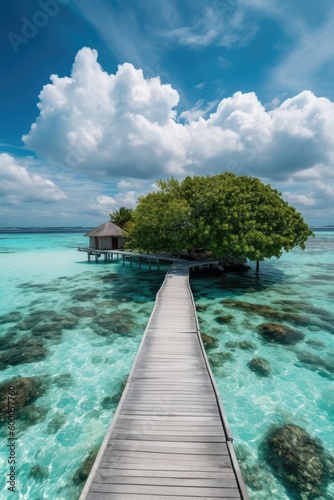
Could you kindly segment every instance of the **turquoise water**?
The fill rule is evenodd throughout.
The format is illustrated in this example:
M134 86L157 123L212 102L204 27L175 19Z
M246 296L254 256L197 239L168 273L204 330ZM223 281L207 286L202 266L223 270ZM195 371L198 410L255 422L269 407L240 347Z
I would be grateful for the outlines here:
M202 331L219 340L219 345L207 353L213 362L213 370L222 398L234 439L234 443L244 476L247 481L251 498L286 500L294 498L274 476L267 464L263 452L263 444L268 430L274 425L294 424L306 430L311 436L319 439L326 450L334 457L334 238L334 232L320 232L308 242L305 252L296 249L279 260L274 259L261 264L259 277L253 270L241 275L231 274L210 278L193 278L191 282L196 303L201 306L198 313ZM279 323L293 328L305 335L304 339L294 345L282 345L266 341L259 332L259 325L269 322ZM249 369L247 364L251 359L262 357L269 362L270 376L260 376ZM334 482L328 485L325 496L315 496L310 498L334 499ZM218 352L224 353L215 364L215 354ZM250 311L245 302L256 305ZM221 324L220 316L225 316L226 324ZM239 345L243 340L249 343Z
M0 234L0 260L1 348L0 354L1 384L19 375L27 382L19 388L27 403L17 414L17 488L20 499L78 499L85 475L77 471L89 453L100 445L117 404L122 385L129 372L166 269L150 272L116 262L105 264L86 263L86 254L76 252L76 247L88 244L80 234ZM333 300L334 296L334 232L322 232L309 242L305 252L295 250L279 259L262 263L259 277L252 268L247 274L233 274L216 276L194 275L191 279L202 331L215 338L219 345L208 351L235 441L235 446L252 499L294 499L268 467L263 452L263 442L270 426L292 423L305 429L311 436L319 439L326 450L334 456L334 320ZM294 345L281 345L266 342L259 332L259 325L268 322L282 323L302 332L306 337ZM250 360L259 357L268 360L270 373L265 377L251 371L248 365ZM2 472L8 470L8 452L1 448L0 463ZM0 479L0 497L7 498L4 473ZM331 483L326 490L326 500L334 498L334 489ZM4 424L0 430L2 439L8 435ZM277 320L277 312L285 313L284 320ZM29 359L22 357L22 352L27 353ZM247 304L254 304L253 309L247 308ZM262 309L267 305L274 309Z
M19 375L26 378L36 377L41 396L28 403L17 419L17 487L20 499L77 499L83 486L82 477L76 472L90 451L100 445L117 404L122 386L130 370L139 344L154 303L156 293L162 283L165 271L138 270L115 261L109 264L86 263L86 254L77 252L76 247L87 245L87 239L77 234L59 234L30 234L0 235L1 269L0 298L1 310L0 326L2 340L0 354L1 384ZM8 452L1 446L1 471L7 471ZM0 498L7 498L4 472L0 478ZM31 356L27 364L16 354L25 350ZM0 430L2 443L8 434L4 424ZM5 315L16 312L18 317Z

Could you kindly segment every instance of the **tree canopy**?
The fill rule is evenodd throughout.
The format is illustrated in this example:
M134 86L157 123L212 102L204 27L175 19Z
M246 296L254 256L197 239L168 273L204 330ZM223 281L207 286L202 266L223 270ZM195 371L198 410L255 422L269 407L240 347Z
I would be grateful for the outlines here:
M137 206L133 213L132 221L129 227L130 245L145 251L169 251L178 252L187 249L203 248L211 253L212 257L217 258L230 254L258 261L275 256L279 258L284 250L288 251L296 246L305 247L305 242L312 233L299 212L282 199L281 194L269 185L264 185L257 177L239 176L227 172L213 176L202 176L186 177L181 183L173 178L166 181L158 181L159 190L140 198Z
M120 207L119 209L109 214L110 218L110 221L117 225L118 226L123 229L126 230L128 226L132 219L133 213L133 209L131 209L124 207Z

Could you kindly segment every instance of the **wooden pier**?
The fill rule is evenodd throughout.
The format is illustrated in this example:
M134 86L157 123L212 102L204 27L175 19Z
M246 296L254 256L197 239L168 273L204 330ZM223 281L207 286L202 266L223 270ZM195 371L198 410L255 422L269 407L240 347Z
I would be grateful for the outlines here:
M172 265L167 273L163 284L157 295L156 302L120 402L79 500L100 500L105 499L126 500L136 499L169 500L173 498L181 500L216 499L249 499L248 494L234 452L231 435L222 404L205 352L201 338L193 298L189 284L189 268L193 262L179 262Z
M151 271L152 264L156 264L159 270L161 263L174 263L179 262L184 263L185 259L180 259L176 257L172 257L161 254L146 254L122 250L101 250L83 247L79 247L77 250L81 252L86 252L88 261L90 263L92 255L95 259L96 264L103 255L104 262L110 262L116 259L122 259L123 265L129 261L131 268L134 262L138 263L138 264L141 269L142 263L147 263ZM206 268L219 265L219 260L207 260L205 261L186 261L191 270L195 268L195 267Z
M124 266L126 261L129 261L132 267L133 262L137 262L140 267L143 262L148 263L150 270L152 263L156 263L159 269L161 263L164 262L170 263L175 262L180 260L179 258L155 254L147 254L141 253L122 250L102 250L90 248L83 247L79 247L78 251L87 253L87 258L90 263L92 255L96 262L103 256L105 262L110 262L114 259L122 259Z

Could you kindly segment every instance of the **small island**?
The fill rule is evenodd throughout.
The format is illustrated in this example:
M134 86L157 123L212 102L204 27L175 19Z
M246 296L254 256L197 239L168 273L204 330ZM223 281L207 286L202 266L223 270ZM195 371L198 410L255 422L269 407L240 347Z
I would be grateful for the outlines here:
M213 176L201 176L187 177L181 182L174 178L157 181L157 190L141 197L135 210L124 207L110 214L111 222L103 224L86 235L90 237L90 250L113 250L123 248L139 254L163 254L171 258L178 258L190 260L211 260L219 261L223 270L237 271L247 269L246 260L254 261L259 272L259 263L266 258L280 257L284 251L288 251L297 246L304 249L306 240L313 234L300 213L283 199L281 193L267 185L263 184L258 178L246 176L237 176L229 171Z

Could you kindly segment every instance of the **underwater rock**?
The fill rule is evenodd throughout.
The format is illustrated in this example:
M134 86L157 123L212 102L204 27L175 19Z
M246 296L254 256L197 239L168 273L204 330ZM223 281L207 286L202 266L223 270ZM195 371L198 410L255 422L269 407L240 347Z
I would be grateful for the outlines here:
M270 342L274 342L285 345L293 345L304 339L305 335L299 331L284 325L275 323L267 323L259 325L259 331L266 340Z
M133 319L134 317L131 310L122 309L113 313L113 320L111 326L111 330L115 333L132 335L134 330L137 325Z
M105 282L109 283L110 281L115 282L115 280L121 281L122 277L120 274L114 273L107 273L109 274L104 274L100 276L99 277L100 280Z
M99 292L99 290L95 290L93 289L91 290L85 290L81 292L76 291L72 296L72 299L79 302L84 302L93 300L98 296Z
M206 350L212 349L218 347L219 343L219 340L207 334L203 333L201 333L201 336L203 344Z
M58 387L66 389L70 388L73 385L72 376L70 373L64 373L54 376L53 381L54 384Z
M38 398L45 394L49 387L50 383L49 377L14 377L14 378L7 380L0 385L0 408L5 408L8 401L8 390L9 386L14 387L16 392L15 397L15 406L18 418L20 417L22 408L30 405ZM0 413L0 422L4 422L7 416L5 413Z
M327 453L320 442L312 437L303 429L297 425L287 424L280 427L272 428L268 433L262 446L266 461L270 466L275 474L283 483L288 490L291 491L294 497L299 500L310 499L315 499L321 497L328 498L325 492L325 488L334 471L333 466L334 462L332 457Z
M228 341L225 343L225 347L229 348L230 349L234 349L238 347L239 343L234 341Z
M1 338L0 345L0 351L5 351L15 345L15 339L17 336L16 330L14 329L10 330L9 330L7 334L3 337Z
M311 279L319 280L323 280L327 283L329 281L334 281L334 275L332 275L328 273L329 274L313 274L309 277L311 277Z
M196 304L196 311L201 312L203 312L207 310L208 306L206 305L200 304Z
M53 340L59 339L61 337L63 329L73 329L78 323L78 318L68 315L60 314L50 310L43 311L34 311L25 317L21 322L16 325L19 330L30 330L33 335Z
M42 467L38 464L35 464L31 469L29 474L28 477L28 478L32 478L39 482L41 482L46 479L49 475L49 468L47 467Z
M271 474L266 472L266 464L262 461L252 459L252 457L247 448L243 445L235 445L235 450L239 463L243 478L244 478L246 485L250 487L253 491L260 491L266 489L271 483Z
M38 407L33 404L30 404L21 409L19 413L20 420L25 421L29 423L29 425L33 425L37 423L42 422L46 419L46 416L48 412L48 408Z
M116 393L114 393L111 399L113 404L117 406L121 398L127 383L128 377L127 375L122 381L120 384L118 389Z
M17 322L16 328L21 331L30 330L39 323L34 319L28 320L26 317L25 319L18 323Z
M270 375L271 370L270 368L270 364L266 359L259 357L258 358L254 358L250 360L247 364L248 368L255 373L260 376L266 377Z
M12 323L20 321L22 317L21 313L14 311L0 316L0 324L5 324Z
M31 332L35 337L39 337L43 339L44 340L49 340L55 342L55 341L59 341L62 337L62 329L57 328L52 330L48 328L46 329L42 328L32 329Z
M95 303L97 304L99 308L117 308L119 305L119 301L115 299L110 299L112 300L106 300L99 302Z
M11 344L13 345L10 348L0 354L0 370L6 369L8 366L12 366L39 361L46 358L48 354L48 350L45 348L42 340L38 338L28 338L22 341Z
M91 357L91 362L94 364L99 364L103 362L104 358L102 356L96 355Z
M118 386L118 390L111 396L107 396L102 399L101 404L101 408L109 410L117 406L121 398L127 383L128 378L128 374Z
M325 370L330 373L334 375L334 360L330 360L320 356L308 351L296 351L297 356L300 362L316 370Z
M98 335L102 337L108 337L113 336L116 334L113 332L108 328L97 325L93 323L93 324L90 325L91 329ZM111 344L113 342L112 338L111 340Z
M95 309L89 308L81 307L77 306L79 307L70 307L68 310L68 311L76 316L81 317L95 317L96 315L97 314Z
M38 283L33 282L29 283L24 283L17 286L17 288L25 289L27 290L31 289L38 293L58 292L61 286L61 284L60 283L48 284Z
M47 327L48 325L56 327L56 325L60 328L70 329L75 327L78 323L78 319L72 316L64 314L61 314L53 312L53 313L48 315L41 319L45 321L41 326L45 326Z
M50 434L56 434L60 428L64 425L67 419L67 416L62 412L58 411L49 421L47 427L47 432Z
M214 318L217 323L221 324L225 324L230 322L233 318L233 316L229 314L224 314L226 315L221 315L217 316Z
M67 316L63 316L62 319L59 320L59 324L62 329L72 329L77 326L79 320L76 318L71 317Z
M210 354L208 357L210 364L213 368L217 368L223 365L224 363L233 359L233 354L230 352L217 352Z
M256 349L256 345L250 341L244 340L240 342L238 344L240 348L245 350Z
M325 309L321 308L302 300L296 301L288 300L282 299L284 300L277 300L272 303L282 306L283 311L290 312L294 312L299 311L304 312L318 316L321 319L333 323L334 321L334 315L329 311Z
M121 334L126 334L131 335L135 332L132 331L136 328L136 324L133 320L134 316L130 309L120 309L113 312L107 313L103 313L97 316L91 326L95 333L102 336L106 336L110 335L114 333Z
M88 478L89 474L99 450L99 447L94 447L89 453L87 457L86 457L84 461L76 471L74 475L73 476L73 481L75 484L79 484L86 480Z
M326 344L319 340L311 339L306 341L306 344L310 345L312 347L321 349L322 348L326 347Z
M306 326L313 325L322 327L323 323L317 319L300 315L294 313L290 313L279 311L271 306L260 304L251 303L232 299L224 299L220 301L223 305L232 308L238 308L242 310L270 318L277 321L285 321L289 322L298 326Z
M38 310L30 312L28 316L25 317L25 319L29 319L29 320L38 322L44 320L42 319L47 319L55 315L55 314L54 310L49 310L43 309L45 310Z
M114 406L113 398L111 396L107 396L103 398L101 402L101 408L104 409L109 410L113 408Z
M61 335L62 328L61 324L57 322L49 322L45 323L40 323L36 324L32 329L31 327L31 331L34 335L38 335L42 336L44 334L48 334L50 330L51 331L60 333Z
M138 314L145 315L149 316L150 312L151 314L152 308L148 306L144 307L141 307L138 311L137 310Z

